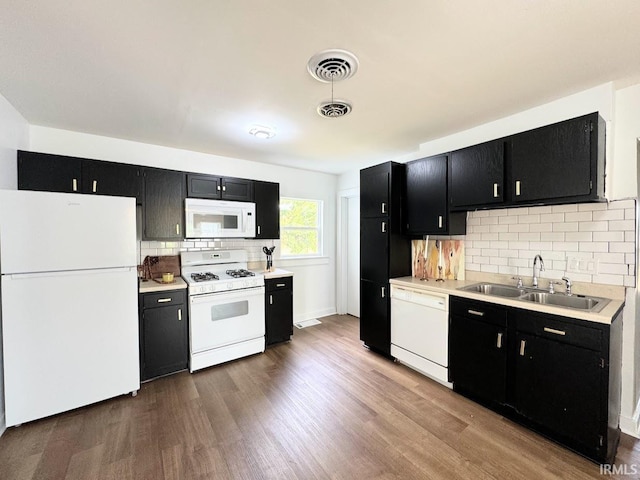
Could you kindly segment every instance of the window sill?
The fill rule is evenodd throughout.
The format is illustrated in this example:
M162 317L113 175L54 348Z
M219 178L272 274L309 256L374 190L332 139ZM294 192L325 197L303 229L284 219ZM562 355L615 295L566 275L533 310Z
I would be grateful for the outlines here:
M274 259L274 263L279 267L300 266L326 265L329 264L330 257L324 256L303 256L299 257L289 257Z

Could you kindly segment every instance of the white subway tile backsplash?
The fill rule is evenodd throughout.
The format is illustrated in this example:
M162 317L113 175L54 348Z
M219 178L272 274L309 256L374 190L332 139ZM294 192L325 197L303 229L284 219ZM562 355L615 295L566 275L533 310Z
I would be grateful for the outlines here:
M530 228L529 224L513 224L509 225L509 232L513 233L515 232L519 233L524 232L529 232Z
M592 203L578 204L578 211L592 211L607 210L608 206L607 203L602 202L604 203Z
M593 283L597 283L613 285L617 285L624 286L624 276L620 275L599 274L597 275L592 275Z
M576 204L570 204L566 205L558 205L552 206L552 211L553 213L564 212L577 212L578 210L578 205Z
M560 223L564 222L565 213L552 213L550 214L544 214L540 215L540 221L543 223Z
M518 223L540 223L541 219L540 218L540 214L534 215L528 214L530 215L522 215L518 216Z
M499 223L500 224L517 224L519 219L515 216L504 216L502 217L498 217Z
M509 226L506 224L499 224L495 225L490 225L490 232L495 233L504 233L509 231Z
M508 241L509 247L507 248L514 250L529 250L530 247L529 242L511 241L509 243Z
M509 266L502 265L498 266L498 273L508 275L518 275L518 269L519 268L510 266Z
M565 241L569 241L588 242L593 241L593 237L594 233L592 232L579 232L565 232Z
M579 251L584 252L608 252L609 243L605 242L579 242Z
M480 224L483 225L496 225L499 223L498 218L499 217L488 216L490 217L482 217L481 220Z
M602 262L611 263L626 263L626 258L624 253L613 253L594 253L593 258L598 260Z
M609 230L616 231L633 231L635 228L635 220L613 220L609 222Z
M634 220L635 222L636 216L635 209L625 209L625 213L624 218L628 220Z
M550 206L537 206L535 207L529 207L529 214L534 214L538 215L543 214L552 213L552 207Z
M507 215L512 216L519 216L526 215L530 212L528 207L522 207L520 208L511 208L507 209Z
M607 232L592 232L593 237L593 241L600 242L625 242L625 232L621 231L611 231Z
M574 252L575 252L579 251L578 244L578 242L553 242L553 249L557 251Z
M579 222L579 231L608 231L609 225L607 221L599 221L597 222L594 221L590 222Z
M577 222L565 222L561 223L554 223L552 227L552 230L558 232L577 232L579 229L579 225L581 225Z
M635 275L633 276L625 276L624 279L624 286L627 287L632 287L630 288L636 287L636 280Z
M499 239L499 234L497 233L482 233L481 236L481 240L486 241L498 241Z
M596 211L592 213L592 217L594 221L611 220L624 220L625 210L605 210L601 211Z
M533 232L551 232L552 230L553 224L551 223L539 223L537 224L531 224L530 227L530 231Z
M635 252L635 245L631 243L621 242L610 242L609 245L609 252L614 253L628 253Z
M518 236L518 240L523 241L535 242L539 242L540 240L540 233L538 232L532 232L534 233L528 232L529 233L524 232L526 233L519 233Z
M536 251L540 251L551 250L552 248L552 242L543 242L533 241L535 242L530 242L530 249Z
M481 266L481 270L482 272L491 273L499 273L497 265L482 264Z
M635 265L636 261L636 257L635 252L633 253L626 253L625 256L625 262L631 265Z
M609 203L609 209L635 209L635 200L631 199L626 199L628 200L622 200L614 201Z
M565 241L565 233L563 232L553 232L547 233L543 232L542 234L541 232L541 241L561 241L559 242Z
M517 241L520 235L516 232L512 233L507 232L505 233L499 233L499 240L502 241Z
M593 220L592 214L591 210L587 212L577 212L565 213L565 222L588 222Z
M599 263L598 268L598 274L606 274L625 275L629 275L629 266L626 264L617 264L603 263Z

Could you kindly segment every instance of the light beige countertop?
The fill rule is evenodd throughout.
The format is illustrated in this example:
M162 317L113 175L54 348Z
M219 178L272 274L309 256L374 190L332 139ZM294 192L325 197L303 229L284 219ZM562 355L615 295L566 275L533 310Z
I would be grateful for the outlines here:
M287 277L291 277L293 276L293 272L278 268L275 268L275 269L269 272L264 272L264 275L265 279L270 279Z
M606 324L610 324L624 305L624 287L612 287L597 285L595 291L588 291L587 284L581 284L582 290L574 288L574 294L592 295L596 297L612 299L600 312L592 312L569 308L565 308L547 304L541 304L528 301L489 295L477 292L464 291L459 288L482 282L500 283L510 285L516 285L513 280L496 279L479 275L472 279L462 280L446 280L440 283L431 278L425 281L410 276L390 279L390 284L450 295L533 311ZM543 288L547 287L548 282L541 282L540 286ZM563 295L563 287L559 285L559 295ZM622 288L622 294L618 290Z
M139 282L139 293L146 293L162 291L182 289L187 289L187 284L180 276L176 276L173 283L163 284L157 282L152 280L142 281Z

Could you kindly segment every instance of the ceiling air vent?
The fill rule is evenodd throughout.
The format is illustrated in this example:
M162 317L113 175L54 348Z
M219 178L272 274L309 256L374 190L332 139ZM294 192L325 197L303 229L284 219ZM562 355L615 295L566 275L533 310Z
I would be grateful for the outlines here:
M308 62L307 69L312 76L319 81L328 83L332 82L338 82L350 78L357 72L358 66L358 61L354 54L345 50L335 49L320 52L312 57Z
M353 107L348 103L341 100L334 99L336 100L321 103L317 109L319 115L329 118L336 118L344 116L350 113Z

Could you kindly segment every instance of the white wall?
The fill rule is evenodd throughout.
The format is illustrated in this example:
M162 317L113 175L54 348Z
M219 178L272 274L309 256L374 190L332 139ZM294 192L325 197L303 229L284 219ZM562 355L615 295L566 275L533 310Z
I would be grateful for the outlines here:
M280 182L280 196L323 200L324 209L324 258L299 260L280 260L278 247L274 255L274 265L294 272L294 320L298 321L336 313L335 283L336 235L336 198L337 176L273 165L124 140L38 126L30 126L30 150L35 151L186 171ZM143 242L142 254L175 254L183 244L172 244L168 246L163 242ZM273 245L272 241L253 240L246 244L234 246L249 246L251 251L256 251L256 244Z
M12 106L4 97L0 95L0 189L17 189L17 170L16 151L19 149L24 149L28 148L29 131L27 122ZM2 334L2 333L0 324L0 436L6 428L5 419L3 380Z

